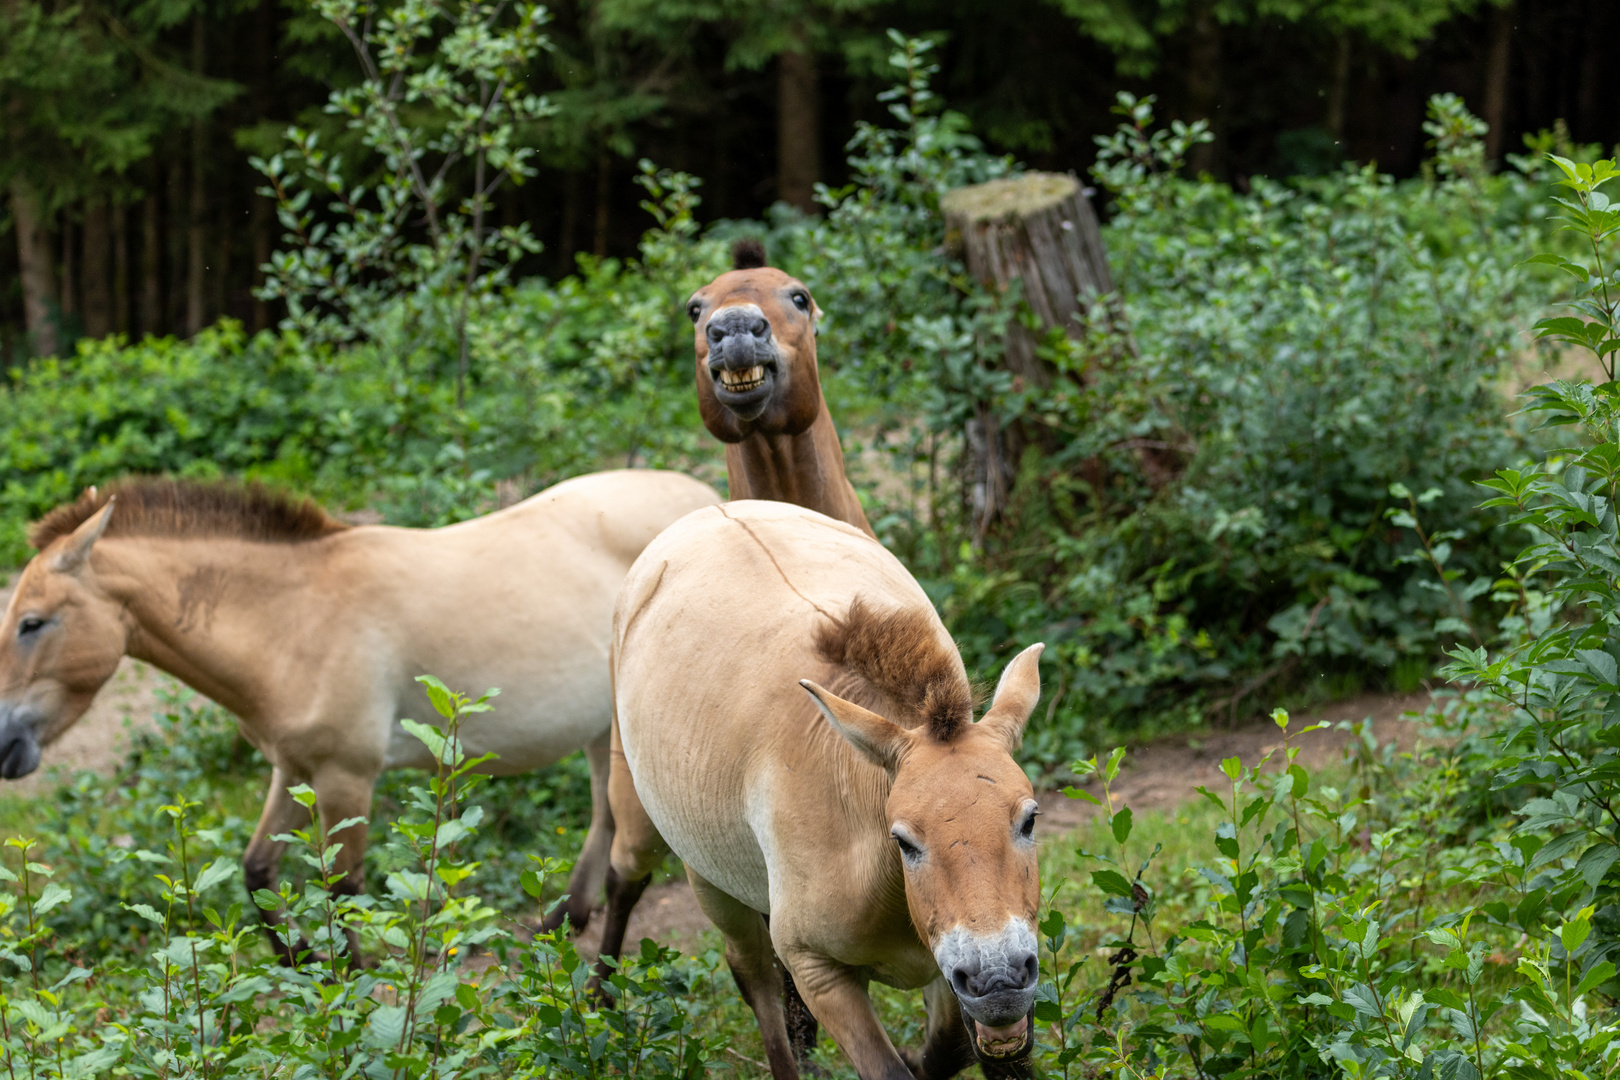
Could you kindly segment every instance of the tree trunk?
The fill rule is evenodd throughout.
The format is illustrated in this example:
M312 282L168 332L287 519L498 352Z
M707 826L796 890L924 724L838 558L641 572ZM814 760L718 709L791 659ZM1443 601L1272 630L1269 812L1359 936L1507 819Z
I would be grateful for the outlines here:
M1115 291L1098 222L1085 192L1073 176L1051 173L1028 173L1021 176L957 189L942 197L948 246L963 253L970 272L984 285L1004 294L1019 280L1024 301L1044 327L1060 327L1077 340L1085 335L1084 306ZM1005 348L1005 364L1014 374L1043 387L1052 383L1052 372L1036 355L1037 338L1030 330L1015 322L1009 326Z
M607 252L610 212L609 202L611 173L611 156L604 149L599 155L597 164L596 203L593 243L593 254L598 258L604 258Z
M147 335L159 335L163 329L163 250L164 236L161 228L160 201L163 170L157 159L153 158L150 187L142 204L142 234L140 268L140 333Z
M59 234L62 247L62 254L59 279L61 320L64 333L68 332L69 323L80 313L77 289L77 262L73 226L64 213L61 217ZM65 348L67 344L65 340L60 344Z
M1328 132L1339 146L1342 154L1345 132L1345 113L1351 70L1352 42L1348 32L1340 32L1336 45L1333 79L1328 95L1325 122Z
M560 278L571 272L574 267L577 248L577 233L582 201L581 180L580 170L571 169L566 172L564 180L564 199L555 275Z
M165 248L166 285L165 290L164 333L183 333L187 325L188 279L188 232L186 228L187 182L186 162L177 145L169 164L164 201L164 219L163 240Z
M1222 52L1221 29L1211 0L1196 0L1191 9L1188 26L1189 38L1187 65L1187 81L1188 121L1207 119L1217 141L1199 144L1190 151L1188 163L1193 172L1213 172L1216 166L1223 125L1218 114L1220 99Z
M36 355L55 355L59 346L59 314L51 247L39 194L32 184L20 176L12 180L10 191L13 221L17 236L19 271L23 296L26 328Z
M271 199L255 194L252 198L252 215L250 224L253 261L251 279L253 291L252 312L252 330L256 332L268 329L271 323L269 303L257 295L265 281L264 267L271 261L273 240L274 208Z
M103 338L111 332L113 323L113 307L111 291L111 240L108 204L106 196L92 196L85 204L82 244L83 317L86 335L93 338Z
M205 176L205 160L207 148L207 126L204 118L199 117L192 122L191 136L190 189L188 223L188 270L186 290L186 329L189 336L201 331L208 321L205 286L207 271L206 232L207 192ZM201 76L205 71L207 42L203 19L200 13L193 17L192 36L192 71Z
M815 211L814 185L821 177L819 80L814 58L801 32L795 35L797 42L778 56L778 199L806 213Z
M1489 13L1489 40L1486 64L1482 117L1488 126L1485 142L1486 160L1492 162L1499 160L1504 146L1507 92L1510 73L1512 32L1515 14L1513 0L1508 0Z
M274 242L275 208L271 199L256 193L250 196L251 204L249 229L253 264L250 276L253 294L251 313L252 330L258 332L269 328L271 320L269 303L257 296L264 283L264 266L270 262ZM254 114L259 117L274 116L274 64L278 35L275 0L260 0L255 20L256 44L252 50L255 58L253 101Z
M112 220L113 264L113 330L126 335L131 332L131 307L129 261L129 235L127 206L122 200L114 201L111 212Z
M1125 333L1124 316L1112 299L1114 286L1097 220L1084 190L1072 175L1031 173L950 191L940 201L946 224L947 247L962 253L972 275L993 292L1004 295L1019 283L1020 297L1044 328L1058 327L1076 341L1085 338L1094 303L1103 300L1110 331ZM984 401L967 429L970 497L979 535L983 537L1007 508L1022 448L1033 441L1021 425L1003 429L989 403ZM1009 322L1004 345L1004 364L1018 382L1046 387L1060 376L1037 355L1037 336L1015 319Z

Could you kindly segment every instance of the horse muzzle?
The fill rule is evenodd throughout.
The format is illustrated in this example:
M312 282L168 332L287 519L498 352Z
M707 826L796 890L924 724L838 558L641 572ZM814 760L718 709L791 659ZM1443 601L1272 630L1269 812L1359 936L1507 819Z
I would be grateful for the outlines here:
M17 779L30 774L38 768L41 758L41 748L36 732L35 718L29 716L26 705L0 703L0 778Z
M775 391L780 369L780 355L768 322L753 305L723 309L711 318L704 331L708 344L707 362L716 397L721 405L745 421L757 419L764 411Z
M959 1002L976 1051L981 1060L1003 1061L1027 1056L1033 1044L1032 1013L1037 986L1039 965L1036 938L1030 927L1021 920L1011 919L1002 930L989 934L972 934L959 927L942 937L934 948L935 958Z

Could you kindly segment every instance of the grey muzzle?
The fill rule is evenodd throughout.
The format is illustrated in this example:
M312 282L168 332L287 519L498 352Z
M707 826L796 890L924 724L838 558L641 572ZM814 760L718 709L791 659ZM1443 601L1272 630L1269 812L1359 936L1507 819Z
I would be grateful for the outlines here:
M38 768L41 758L41 749L34 725L19 707L0 704L0 777L7 779L17 779L30 774Z
M1001 1028L1015 1023L1028 1014L1033 1006L1037 986L1039 963L1035 933L1027 924L1015 917L998 931L987 934L973 934L961 928L953 930L940 939L934 950L936 961L969 1018L990 1028Z

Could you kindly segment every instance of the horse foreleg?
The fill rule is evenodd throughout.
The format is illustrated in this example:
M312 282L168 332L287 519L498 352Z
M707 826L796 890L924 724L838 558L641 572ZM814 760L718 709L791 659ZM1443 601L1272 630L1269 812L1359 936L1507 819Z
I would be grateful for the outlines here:
M321 829L325 837L331 895L335 897L358 895L364 891L363 857L368 836L367 817L370 811L376 775L364 775L346 768L330 766L317 773L314 784ZM362 961L358 933L347 925L344 929L351 963Z
M276 891L279 866L287 843L273 838L309 824L308 812L287 793L291 778L279 767L273 770L268 791L258 823L243 856L244 882L250 897L259 890ZM256 905L272 948L284 965L295 966L298 952L308 950L305 943L294 944L284 940L278 930L282 920L278 913Z
M920 1058L913 1070L926 1080L945 1080L973 1064L975 1060L971 1037L961 1012L959 1001L942 976L923 989L927 1015L926 1035Z
M726 958L741 995L756 1016L766 1055L774 1080L798 1080L799 1069L783 1003L786 973L779 963L763 916L725 893L688 868L687 875L700 906L724 937Z
M610 868L607 879L608 899L596 979L602 978L606 970L603 959L619 957L632 910L649 883L651 874L669 850L641 803L623 753L616 721L613 726L608 788L614 831L611 844Z
M792 972L795 984L806 1005L851 1062L861 1080L914 1080L914 1073L893 1045L877 1016L866 991L866 981L844 965L804 950L785 947L779 933L774 935L779 952Z
M614 818L609 798L611 735L606 732L585 749L591 780L592 816L583 847L575 863L568 885L569 899L544 918L540 928L544 932L556 931L567 919L575 933L585 930L594 906L604 887L608 873L610 852L615 832Z

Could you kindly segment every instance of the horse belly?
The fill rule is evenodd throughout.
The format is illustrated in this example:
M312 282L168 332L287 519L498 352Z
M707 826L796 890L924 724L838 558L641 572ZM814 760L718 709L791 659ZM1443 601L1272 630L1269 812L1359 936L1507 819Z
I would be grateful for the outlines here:
M665 703L651 712L639 708L634 694L621 699L621 729L626 759L644 810L672 851L694 872L735 899L764 914L771 912L768 865L754 826L768 811L748 795L746 751L702 736L708 733Z
M498 757L481 770L498 775L510 775L549 766L606 734L610 726L611 698L606 661L598 665L580 665L568 678L496 678L497 672L462 682L456 688L477 692L495 685L503 692L492 700L493 710L464 718L460 731L464 749L471 758L494 752ZM433 760L423 744L396 722L391 733L387 753L387 767L433 767ZM442 727L444 722L435 714L423 717Z

